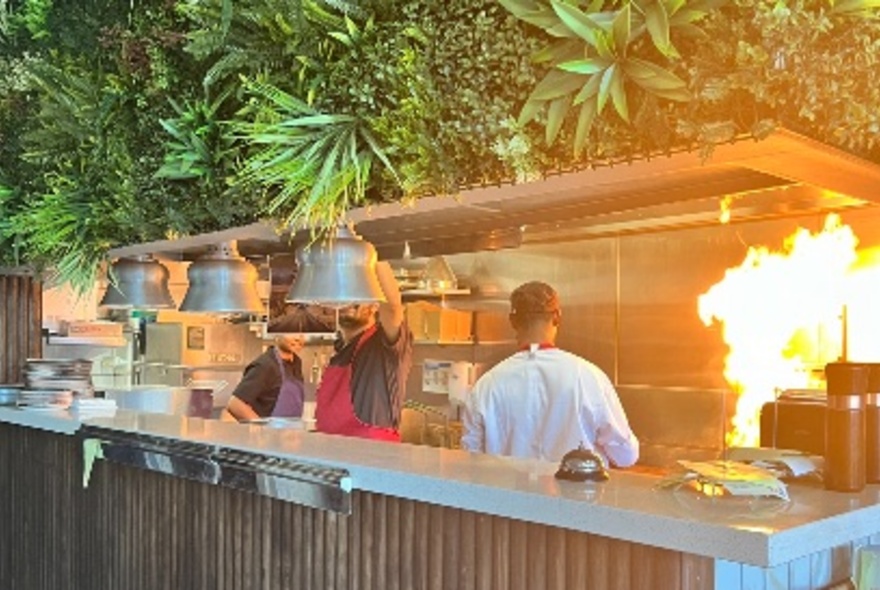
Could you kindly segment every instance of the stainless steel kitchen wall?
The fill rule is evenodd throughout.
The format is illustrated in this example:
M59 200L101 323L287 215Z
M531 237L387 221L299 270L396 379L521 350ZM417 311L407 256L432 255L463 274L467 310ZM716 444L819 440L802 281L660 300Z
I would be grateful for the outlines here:
M41 326L42 320L42 283L30 274L9 270L0 269L0 341L0 383L23 383L23 367L27 358L40 358L42 354Z
M607 372L617 386L633 427L643 442L643 464L667 465L679 457L705 458L718 456L723 448L724 432L736 400L722 375L727 348L718 325L704 326L697 313L697 298L723 277L726 270L741 264L750 246L764 246L779 251L785 239L799 227L818 232L825 220L824 214L767 221L645 233L562 243L528 243L518 249L449 256L448 260L461 278L471 269L482 265L507 293L526 280L543 280L555 286L561 295L563 314L558 345L591 360ZM880 211L872 209L843 213L842 217L860 238L860 249L880 244ZM499 350L495 345L488 356L497 358ZM799 293L791 292L793 306L797 304Z

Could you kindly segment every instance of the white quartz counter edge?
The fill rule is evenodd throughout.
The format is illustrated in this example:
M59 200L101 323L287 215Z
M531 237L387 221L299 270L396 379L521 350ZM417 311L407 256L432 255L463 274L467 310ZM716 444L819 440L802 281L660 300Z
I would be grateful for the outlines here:
M114 417L97 418L79 417L66 412L49 413L0 408L0 421L72 435L83 420L104 427L162 437L192 441L345 468L350 472L355 489L602 535L607 537L764 567L783 564L813 552L831 548L880 531L880 487L872 486L860 494L836 494L813 488L792 488L792 502L787 504L770 500L712 499L687 491L656 490L657 477L614 470L610 482L588 485L557 481L552 475L556 465L419 446L391 444L291 430L282 430L166 415L119 411Z

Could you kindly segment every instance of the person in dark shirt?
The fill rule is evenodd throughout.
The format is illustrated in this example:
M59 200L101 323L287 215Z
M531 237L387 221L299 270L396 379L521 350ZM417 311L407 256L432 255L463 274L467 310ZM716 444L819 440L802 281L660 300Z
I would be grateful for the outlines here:
M339 310L339 327L341 339L337 344L337 351L324 371L316 398L316 429L320 432L399 442L399 430L401 411L405 397L406 383L411 364L413 337L404 320L404 312L399 289L388 262L379 262L376 269L377 276L387 301L380 304L350 305Z
M272 416L283 417L298 417L302 415L304 392L302 362L298 354L303 348L303 338L295 336L282 335L275 337L275 343L246 367L242 379L233 392L223 415L224 419L250 420Z

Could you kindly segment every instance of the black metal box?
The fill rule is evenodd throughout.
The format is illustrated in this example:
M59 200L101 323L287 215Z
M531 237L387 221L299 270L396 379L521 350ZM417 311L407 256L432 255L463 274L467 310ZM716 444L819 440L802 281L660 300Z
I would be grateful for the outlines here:
M825 455L825 424L826 404L824 400L812 399L787 399L781 398L777 401L765 403L762 407L760 418L760 446L797 450L814 455Z

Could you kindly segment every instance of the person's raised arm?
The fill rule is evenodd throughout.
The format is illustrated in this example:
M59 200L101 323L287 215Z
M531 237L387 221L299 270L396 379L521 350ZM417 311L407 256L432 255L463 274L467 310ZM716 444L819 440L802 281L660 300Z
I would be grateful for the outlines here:
M378 311L379 321L384 332L389 341L393 342L397 340L404 320L404 311L401 294L390 264L386 261L377 262L376 271L377 277L387 301L380 304Z

